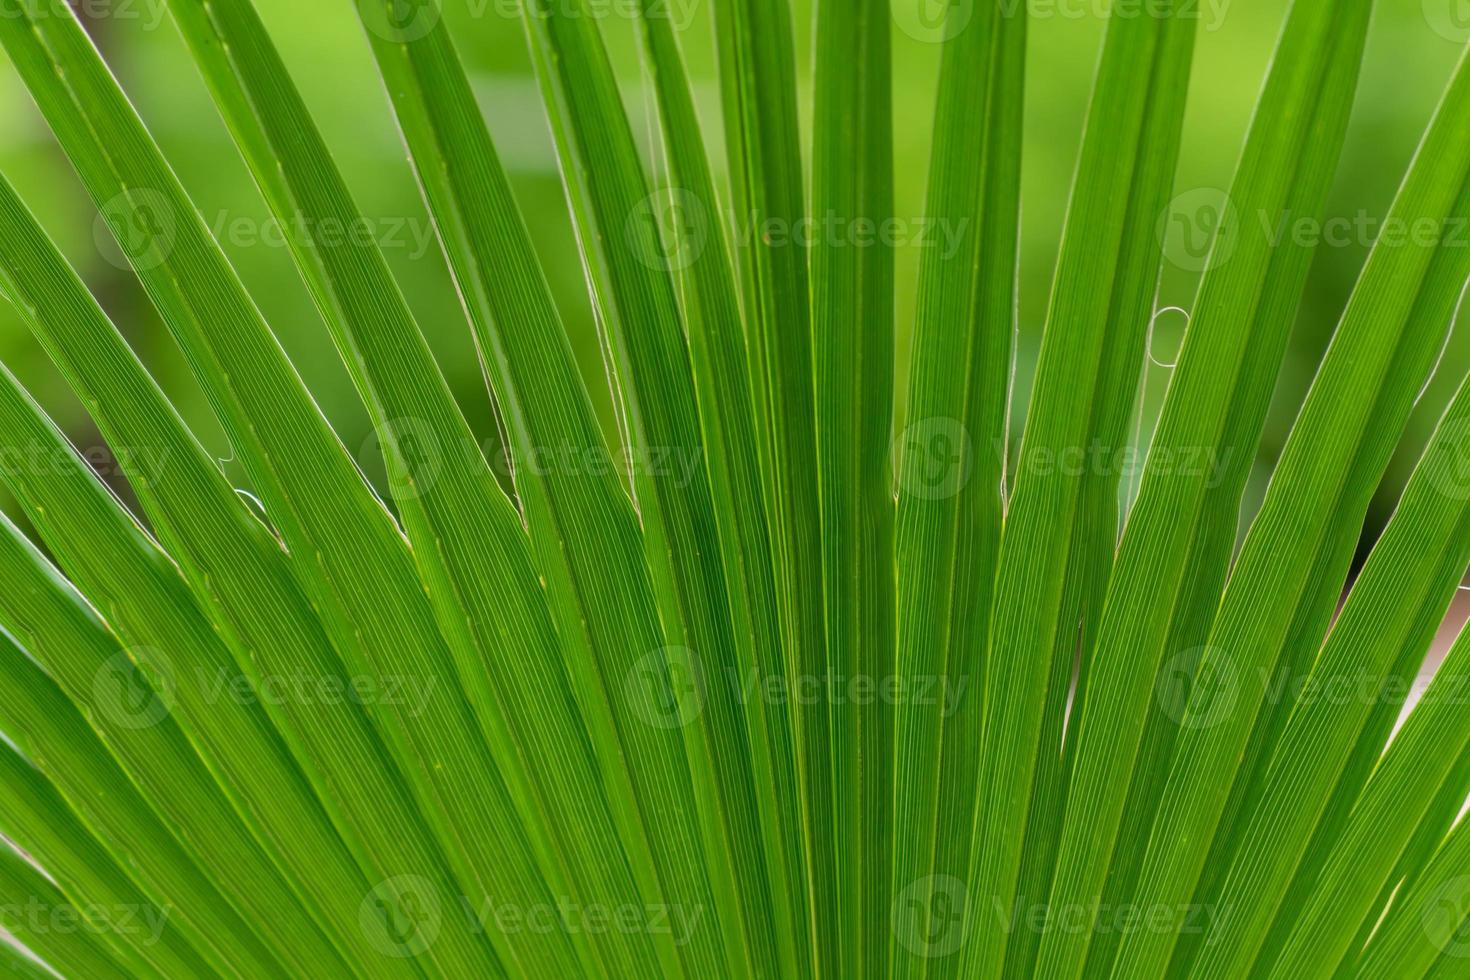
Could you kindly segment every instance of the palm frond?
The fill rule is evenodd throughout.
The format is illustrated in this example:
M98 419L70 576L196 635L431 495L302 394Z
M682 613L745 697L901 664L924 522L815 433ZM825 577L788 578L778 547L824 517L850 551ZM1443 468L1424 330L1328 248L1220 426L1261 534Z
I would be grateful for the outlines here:
M1335 205L1375 7L1371 0L1294 0L1285 13L1229 192L1208 199L1179 180L1210 32L1186 0L1109 4L1042 326L1026 329L1024 187L1037 118L1035 40L1057 10L1013 1L723 0L712 5L528 0L502 10L430 0L366 0L308 17L361 32L413 174L456 301L446 324L416 312L415 285L371 233L374 219L267 2L171 0L167 8L316 316L275 321L124 89L96 13L58 0L0 0L0 43L147 302L140 312L115 302L8 178L0 178L0 293L119 466L110 480L40 377L0 364L0 481L17 506L0 528L0 971L23 977L949 978L1459 977L1470 904L1468 633L1435 669L1431 655L1470 561L1470 384L1445 352L1470 271L1470 70L1461 58L1274 459L1272 403L1294 362L1291 335L1321 247L1282 228L1319 225ZM564 293L512 154L514 112L477 72L523 40L587 294ZM388 474L380 495L281 342L321 321ZM907 40L937 41L923 234L905 243ZM1143 383L1181 226L1199 282L1163 400ZM473 345L490 400L481 420L431 342L448 332ZM1419 447L1411 427L1458 390L1402 489L1392 469ZM156 363L166 344L206 400L198 417ZM602 371L583 376L578 311L591 309ZM1398 502L1377 539L1364 534L1375 497ZM219 427L234 454L228 470L198 435ZM687 32L694 12L714 27L712 51ZM1026 405L1015 373L1038 344Z

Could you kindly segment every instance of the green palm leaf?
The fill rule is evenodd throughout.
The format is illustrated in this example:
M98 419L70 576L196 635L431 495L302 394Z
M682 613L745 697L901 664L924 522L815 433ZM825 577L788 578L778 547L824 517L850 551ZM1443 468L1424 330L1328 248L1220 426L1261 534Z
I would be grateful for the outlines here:
M281 239L280 267L317 315L291 322L255 283L255 260L195 206L217 197L166 128L156 141L119 81L110 15L55 0L0 0L0 45L97 213L98 248L122 250L109 288L14 174L0 180L0 292L67 395L15 356L0 371L0 615L0 970L23 977L957 978L1459 976L1470 903L1470 734L1460 698L1470 645L1465 633L1437 669L1430 654L1470 562L1470 393L1449 335L1470 269L1470 68L1452 77L1322 357L1294 350L1293 325L1323 250L1289 229L1318 227L1356 187L1344 162L1375 4L1296 0L1288 7L1228 195L1185 188L1196 101L1215 90L1212 25L1185 0L1110 2L1070 193L1054 269L1022 219L1031 188L1056 4L935 0L521 1L366 0L282 16L267 0L172 0L167 10ZM311 110L322 68L294 60L301 32L331 26L367 43L360 61L325 68L381 85L386 105L349 99L400 136L438 252L402 265L381 240L355 171L370 137ZM372 437L353 455L320 405L341 405L288 331L317 334L318 318ZM1198 285L1166 394L1144 385L1164 293ZM539 151L515 125L525 93L539 93L559 182L520 170ZM1305 356L1316 376L1275 461L1272 406ZM925 186L913 190L908 116L915 97L933 107ZM1438 392L1459 389L1403 487L1393 480ZM584 283L557 268L543 199L555 194ZM533 80L487 79L522 41ZM1051 281L1043 330L1030 329L1027 283ZM933 92L911 79L917 39L938 68ZM477 373L439 358L444 336L478 355ZM191 78L161 45L156 70L172 86ZM1381 534L1367 534L1374 499L1398 502ZM450 299L419 305L423 267ZM388 479L381 497L363 472L381 455ZM223 432L232 460L205 449L204 433ZM578 357L596 343L602 370L586 377ZM1425 5L1425 22L1450 37L1455 23ZM200 405L166 366L177 355Z

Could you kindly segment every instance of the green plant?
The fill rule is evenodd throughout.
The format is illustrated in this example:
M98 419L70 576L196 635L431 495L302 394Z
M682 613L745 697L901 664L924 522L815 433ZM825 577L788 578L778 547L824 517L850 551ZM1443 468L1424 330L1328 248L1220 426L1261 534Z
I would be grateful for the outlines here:
M1470 388L1456 396L1345 601L1365 512L1444 344L1470 271L1470 67L1457 70L1380 234L1255 516L1241 504L1315 243L1281 229L1320 221L1347 127L1371 6L1370 0L1294 0L1229 194L1172 196L1197 19L1188 0L1116 0L1096 81L1023 438L1009 449L1026 13L1015 1L923 5L943 43L926 219L946 234L923 253L908 391L896 393L890 6L873 0L818 4L812 146L805 153L787 0L722 0L714 6L727 161L710 159L666 2L636 3L662 143L646 168L587 0L521 0L599 323L622 444L606 445L530 237L435 0L359 0L361 16L493 391L509 475L478 444L250 0L175 0L169 4L377 427L392 499L381 501L342 446L138 117L63 0L0 0L0 39L180 349L249 476L249 494L232 486L10 186L0 180L0 287L91 414L127 477L145 526L116 498L8 370L0 374L0 469L46 552L7 520L0 529L0 835L0 925L63 976L686 977L1463 976L1470 902L1470 727L1460 698L1470 638L1459 642L1395 737L1401 707L1470 560ZM1203 280L1146 460L1132 433L1167 230L1178 222ZM0 946L14 972L44 975L36 959Z

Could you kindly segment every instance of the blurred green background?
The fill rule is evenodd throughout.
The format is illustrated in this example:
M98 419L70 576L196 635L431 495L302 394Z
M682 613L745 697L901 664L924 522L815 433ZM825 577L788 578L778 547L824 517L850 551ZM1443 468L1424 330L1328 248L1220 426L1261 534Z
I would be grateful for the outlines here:
M278 234L165 11L164 0L74 0L98 43L316 396L369 475L382 482L371 427ZM437 248L350 0L255 0L378 236L474 426L487 439L495 429L469 331ZM514 0L446 0L446 12L556 289L593 394L606 418L608 399L582 267L577 256L549 137ZM1031 0L1019 346L1014 418L1021 425L1092 76L1101 42L1107 0ZM1347 149L1329 203L1330 216L1382 216L1470 31L1470 4L1463 0L1378 0ZM211 450L224 461L233 455L171 341L106 239L105 229L7 62L0 65L0 168L15 183ZM1198 0L1199 39L1177 191L1227 187L1286 7L1282 0ZM939 45L920 28L923 0L894 0L898 216L922 216ZM1279 390L1252 497L1258 495L1371 242L1319 248ZM100 447L101 439L9 308L0 303L0 355L82 448ZM623 80L630 117L652 152L651 113L628 0L593 0ZM1372 527L1384 519L1400 480L1470 360L1470 340L1457 330L1376 508ZM667 0L685 45L711 142L719 141L709 0ZM898 382L904 386L918 247L900 253ZM1158 305L1190 307L1198 275L1169 263ZM1160 361L1172 361L1185 318L1171 313L1160 319L1154 349ZM803 78L809 75L811 1L794 0ZM1167 383L1167 370L1156 366L1147 372L1143 419L1149 420Z

